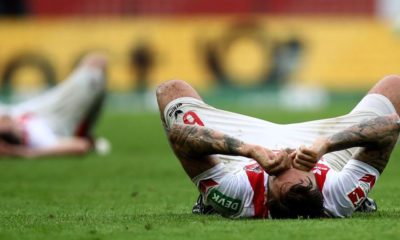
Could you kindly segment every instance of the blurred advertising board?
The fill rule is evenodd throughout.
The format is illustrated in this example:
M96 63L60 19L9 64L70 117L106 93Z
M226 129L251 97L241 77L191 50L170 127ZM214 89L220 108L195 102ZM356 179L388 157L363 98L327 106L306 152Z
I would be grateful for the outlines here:
M0 22L1 49L0 60L0 76L2 80L2 89L6 86L22 86L29 89L44 83L53 84L67 77L78 61L85 53L95 50L106 51L110 57L108 72L110 90L127 92L139 89L154 88L157 84L173 78L184 79L200 90L208 90L220 85L242 88L258 88L262 86L278 85L289 82L319 85L331 90L355 90L368 88L385 75L400 72L400 37L389 23L369 17L337 18L332 17L238 16L210 16L201 16L114 18L44 18L3 19Z

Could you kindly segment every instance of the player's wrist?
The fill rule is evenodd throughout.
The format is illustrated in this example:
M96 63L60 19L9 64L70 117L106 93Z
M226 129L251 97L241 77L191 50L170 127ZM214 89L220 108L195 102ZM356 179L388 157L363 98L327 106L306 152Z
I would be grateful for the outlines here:
M246 157L252 158L253 154L253 145L245 143L243 143L240 147L238 153L238 155Z
M318 157L323 157L321 156L329 152L329 149L331 145L331 143L327 138L323 138L322 141L320 153L320 156Z
M317 154L318 159L328 152L331 142L326 138L319 138L315 140L312 147Z

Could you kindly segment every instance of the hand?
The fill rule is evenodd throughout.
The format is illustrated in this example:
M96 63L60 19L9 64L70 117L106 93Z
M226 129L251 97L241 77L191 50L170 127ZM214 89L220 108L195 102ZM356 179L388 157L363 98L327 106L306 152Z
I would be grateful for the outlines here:
M291 157L294 157L293 166L298 169L301 170L309 172L312 168L314 168L317 163L323 155L327 152L328 146L329 143L327 139L323 138L317 138L319 139L315 140L311 147L307 147L304 145L300 146L300 147L296 152L291 154Z
M0 141L0 156L15 157L23 157L28 158L32 157L29 148L19 145L13 145L8 143L1 140Z
M11 156L13 152L12 150L12 146L9 144L5 142L0 140L0 156Z
M270 175L277 175L282 172L290 168L291 168L291 164L292 160L289 157L287 151L283 150L281 150L278 156L270 150L266 148L260 146L254 145L251 146L250 151L249 157L257 161L264 170Z

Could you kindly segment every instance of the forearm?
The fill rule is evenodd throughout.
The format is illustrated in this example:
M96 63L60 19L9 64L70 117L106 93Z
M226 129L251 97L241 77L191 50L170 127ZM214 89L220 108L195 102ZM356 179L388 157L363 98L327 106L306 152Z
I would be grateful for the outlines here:
M173 148L177 154L183 154L192 157L199 157L207 155L218 154L232 155L245 156L245 157L249 156L249 150L247 144L237 139L218 131L204 127L191 125L174 124L170 131L169 138L170 142L173 146Z
M328 138L326 152L331 152L345 149L353 147L358 147L381 148L390 145L396 141L399 134L400 124L400 120L397 114L392 115L384 116L374 118L360 123L336 134L335 134Z
M71 138L69 139L65 139L61 140L58 144L52 147L41 149L31 149L29 152L27 157L35 158L39 157L56 156L71 156L82 155L86 153L90 150L90 144L88 140L84 138Z
M54 146L46 148L40 148L38 149L25 146L9 146L9 151L7 155L13 157L19 157L31 159L43 157L56 156L67 156L82 155L86 153L90 150L90 145L89 141L83 138L74 138L62 140Z

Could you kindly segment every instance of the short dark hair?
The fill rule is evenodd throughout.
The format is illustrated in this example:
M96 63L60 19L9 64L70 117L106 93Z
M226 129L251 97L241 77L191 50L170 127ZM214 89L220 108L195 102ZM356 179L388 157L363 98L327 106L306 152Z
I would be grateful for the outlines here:
M287 218L321 218L324 213L323 201L323 197L319 190L317 185L313 190L313 185L312 181L308 177L309 184L305 186L303 185L304 181L301 182L290 187L286 193L282 193L282 188L281 186L279 199L271 193L273 192L268 189L268 196L267 205L269 209L270 214L272 218L282 219Z
M16 135L9 131L5 132L0 133L0 140L1 140L9 144L14 145L21 145L22 143L21 139L16 136Z

